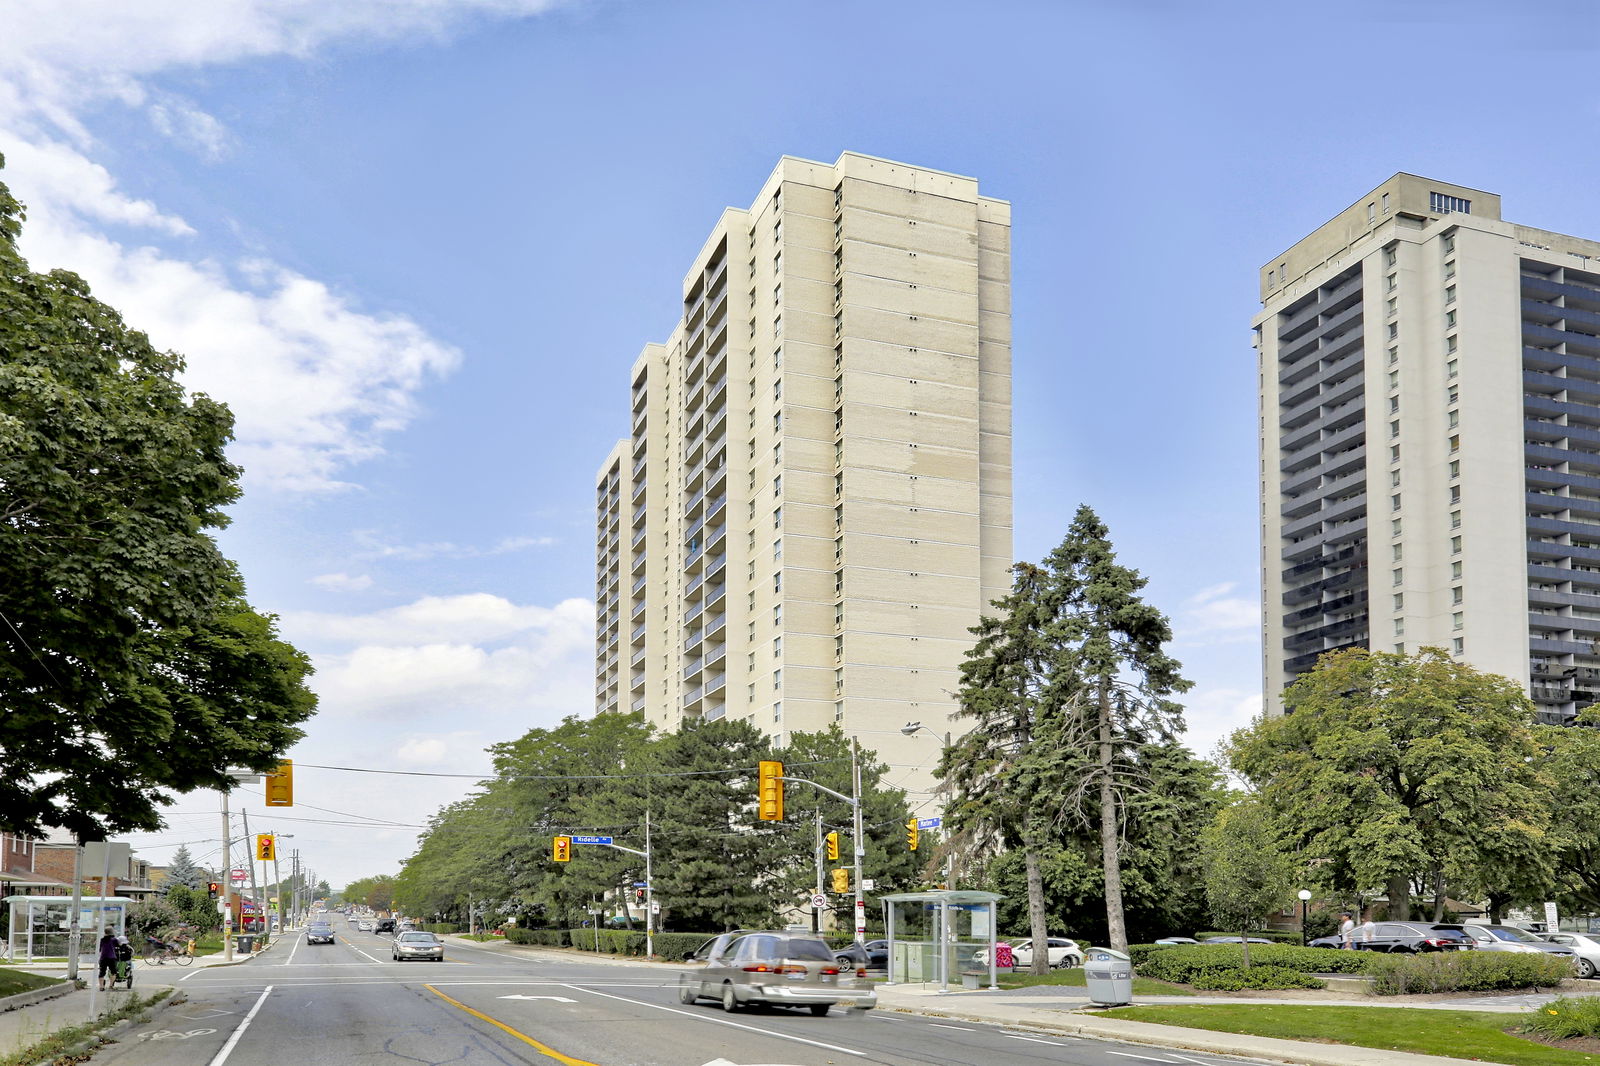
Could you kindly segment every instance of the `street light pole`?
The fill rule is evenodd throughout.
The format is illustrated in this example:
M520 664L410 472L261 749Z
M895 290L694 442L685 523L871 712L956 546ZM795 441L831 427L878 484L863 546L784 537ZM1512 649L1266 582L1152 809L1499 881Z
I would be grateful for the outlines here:
M1307 946L1306 923L1307 925L1308 904L1313 894L1308 890L1302 888L1297 894L1301 904L1301 920L1302 946Z

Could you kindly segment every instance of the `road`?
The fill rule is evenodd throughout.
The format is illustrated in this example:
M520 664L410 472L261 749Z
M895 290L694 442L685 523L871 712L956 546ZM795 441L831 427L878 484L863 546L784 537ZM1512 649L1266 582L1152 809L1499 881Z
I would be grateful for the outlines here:
M1137 1066L1141 1063L1219 1066L1240 1060L1159 1050L879 1011L855 1013L836 1008L826 1017L787 1011L724 1013L708 1002L686 1008L677 999L675 973L549 954L530 955L448 944L445 962L392 962L388 938L362 932L335 916L335 945L282 944L245 966L140 973L144 992L156 981L172 981L187 998L94 1056L96 1066L447 1066L551 1066L705 1066L709 1063L892 1066Z

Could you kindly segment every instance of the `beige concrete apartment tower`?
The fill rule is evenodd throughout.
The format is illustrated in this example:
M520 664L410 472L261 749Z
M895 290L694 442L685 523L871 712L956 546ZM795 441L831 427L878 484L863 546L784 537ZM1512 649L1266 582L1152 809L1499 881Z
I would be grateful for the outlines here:
M894 767L893 780L925 792L939 753L937 738L900 732L909 720L941 733L962 728L949 718L970 626L1008 589L1012 557L1009 204L979 195L976 180L847 152L833 165L784 156L748 210L726 209L683 283L683 317L664 344L647 346L632 368L631 434L608 455L597 477L597 709L643 711L652 723L671 730L688 717L745 719L773 736L839 725Z
M1392 177L1261 269L1262 311L1254 320L1260 375L1265 697L1269 714L1281 712L1281 689L1331 649L1350 646L1399 651L1436 646L1475 666L1525 683L1547 721L1564 722L1600 696L1600 244L1502 221L1498 195L1402 173Z

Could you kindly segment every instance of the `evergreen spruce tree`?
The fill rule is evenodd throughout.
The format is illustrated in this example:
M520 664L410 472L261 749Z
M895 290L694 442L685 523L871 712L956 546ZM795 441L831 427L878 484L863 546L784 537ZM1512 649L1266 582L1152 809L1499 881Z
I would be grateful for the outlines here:
M181 845L173 856L163 883L163 894L170 894L173 889L180 886L189 889L198 889L203 881L202 872L194 862L186 846Z

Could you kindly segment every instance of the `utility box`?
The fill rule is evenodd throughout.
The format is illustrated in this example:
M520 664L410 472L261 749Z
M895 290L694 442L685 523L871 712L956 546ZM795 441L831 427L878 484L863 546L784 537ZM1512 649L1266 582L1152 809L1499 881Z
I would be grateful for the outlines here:
M1088 996L1092 1004L1099 1006L1121 1006L1131 1004L1133 970L1130 957L1126 954L1113 949L1096 947L1088 950L1084 968Z

